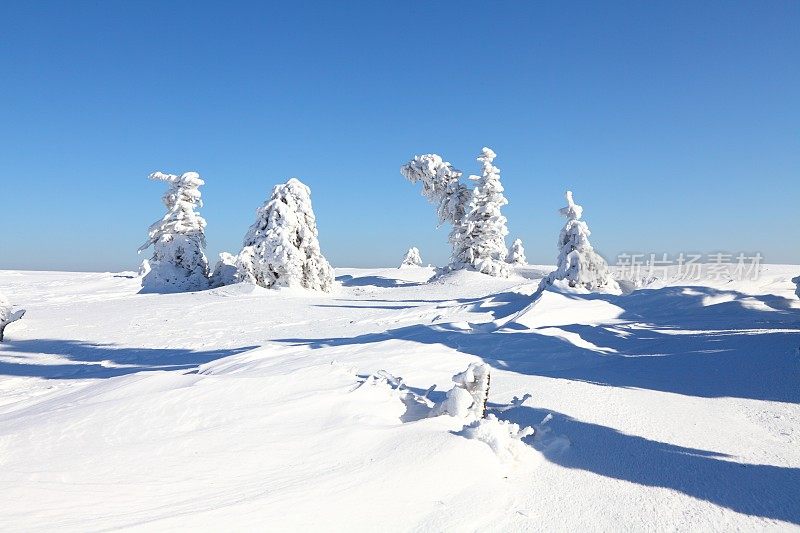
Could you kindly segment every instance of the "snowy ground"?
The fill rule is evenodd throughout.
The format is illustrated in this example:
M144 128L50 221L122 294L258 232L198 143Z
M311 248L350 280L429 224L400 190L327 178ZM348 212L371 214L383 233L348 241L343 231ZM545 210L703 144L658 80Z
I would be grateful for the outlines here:
M29 314L6 330L7 342L0 346L0 529L6 531L57 529L84 531L112 528L234 530L462 531L569 530L724 530L799 529L800 512L800 303L789 280L800 273L797 266L767 266L759 281L709 282L697 287L662 281L624 296L544 294L534 305L531 296L544 269L529 266L507 281L464 272L427 284L432 269L338 269L339 288L331 296L239 286L186 294L137 294L140 280L127 274L0 272L0 288ZM489 402L499 418L537 428L517 459L500 458L486 443L462 436L464 421L448 416L420 419L389 385L363 383L368 375L386 369L419 393L435 384L432 400L441 400L453 374L482 359L493 367ZM502 408L528 392L533 396L519 407Z

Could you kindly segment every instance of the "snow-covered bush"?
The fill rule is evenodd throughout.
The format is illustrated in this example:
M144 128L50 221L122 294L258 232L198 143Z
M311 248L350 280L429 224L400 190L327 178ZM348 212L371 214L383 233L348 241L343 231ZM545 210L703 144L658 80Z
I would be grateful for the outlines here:
M280 287L302 287L314 290L331 291L334 281L333 269L321 253L318 238L318 232L310 198L310 189L295 177L283 184L275 186L269 200L257 210L256 220L245 237L242 250L237 260L238 278L267 288Z
M612 277L605 261L600 255L595 252L589 240L590 232L585 221L581 220L583 207L574 203L571 191L566 191L567 206L560 209L560 213L568 219L560 234L558 244L559 252L557 268L542 280L540 287L544 287L562 282L573 288L577 287L592 291L614 292L619 293L620 289L617 283Z
M518 265L526 265L527 261L523 244L521 239L515 239L510 250L507 260L508 263Z
M471 363L466 370L453 376L455 386L446 394L446 398L441 402L436 404L431 411L431 416L437 416L445 414L456 417L464 417L483 418L486 408L490 382L490 367L483 363Z
M469 176L475 183L471 199L461 223L456 226L451 234L451 242L453 246L453 256L451 260L451 269L472 268L480 272L494 276L508 276L508 268L506 263L507 249L504 238L508 234L506 219L501 213L501 207L508 203L503 194L504 189L500 182L499 169L492 164L497 154L485 146L477 159L482 165L481 176Z
M238 257L226 252L219 253L219 259L215 266L210 278L210 287L215 288L239 282L237 265Z
M174 292L200 290L208 287L208 262L204 252L205 244L204 228L207 222L197 213L197 208L202 206L201 194L198 188L205 183L196 172L187 172L179 176L155 172L148 177L153 180L169 183L169 188L162 199L168 211L163 218L150 227L148 240L139 248L140 253L152 245L154 249L153 255L142 269L146 272L142 279L142 284L144 292Z
M531 450L521 439L534 434L534 429L530 427L523 427L511 422L497 419L495 415L490 414L485 418L477 420L464 427L460 434L467 438L479 440L487 444L498 456L503 461L523 459Z
M14 311L12 305L6 297L0 292L0 342L3 342L5 328L11 323L21 319L24 315L26 311L21 309Z
M400 268L412 266L423 266L419 250L415 247L411 247L406 253L400 266Z

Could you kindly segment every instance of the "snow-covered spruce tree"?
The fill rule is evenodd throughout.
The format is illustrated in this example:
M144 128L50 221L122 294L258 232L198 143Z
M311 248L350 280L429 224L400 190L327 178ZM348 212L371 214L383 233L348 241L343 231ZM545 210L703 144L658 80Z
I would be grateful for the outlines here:
M527 261L523 244L521 239L515 239L510 250L507 260L508 264L522 265L526 265Z
M423 265L419 250L415 247L411 247L406 253L400 266L400 268L412 266L421 266Z
M0 292L0 342L3 342L5 328L10 324L22 318L26 311L22 309L14 311L12 305L4 295Z
M567 206L560 209L560 213L568 219L560 234L558 244L559 252L557 268L541 281L541 288L562 280L570 287L580 287L590 291L619 292L619 287L617 283L612 277L605 261L600 255L595 252L589 240L590 232L585 221L581 220L583 207L574 203L571 191L566 191Z
M204 228L207 222L197 213L197 208L202 206L201 194L198 188L205 183L196 172L186 172L179 176L157 172L148 176L151 180L168 182L169 188L162 199L168 211L163 218L152 225L149 230L149 238L139 249L140 253L152 245L155 251L148 262L149 270L145 267L142 282L143 292L175 292L201 290L208 287L209 266L204 252L205 244Z
M456 225L451 233L450 239L453 246L452 269L473 268L480 272L494 276L508 277L508 268L505 260L508 253L504 237L508 234L506 219L501 213L501 207L508 203L503 194L504 189L500 182L499 169L492 164L497 154L485 146L477 159L482 165L481 176L469 176L475 183L470 202L461 223Z
M436 154L417 155L400 169L401 174L412 183L422 182L422 193L429 201L437 206L437 214L440 225L445 223L458 224L463 219L466 208L471 196L470 191L460 180L462 172L456 169L448 162L443 161L442 157Z
M333 269L321 253L318 238L318 232L310 198L310 189L295 177L285 183L274 187L270 199L257 210L256 220L245 237L242 250L237 261L239 279L251 282L266 288L279 287L300 287L327 292L332 289L334 280Z

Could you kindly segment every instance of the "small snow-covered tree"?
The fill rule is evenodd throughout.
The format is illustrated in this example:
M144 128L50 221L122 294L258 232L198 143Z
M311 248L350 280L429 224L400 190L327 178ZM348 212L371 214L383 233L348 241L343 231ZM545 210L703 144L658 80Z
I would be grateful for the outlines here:
M452 269L471 268L489 275L505 277L509 274L505 260L508 253L504 237L508 234L506 219L501 212L501 207L508 203L503 194L504 189L500 181L499 169L492 164L497 154L485 146L477 159L482 165L481 176L469 176L476 184L472 192L472 196L464 217L451 233L451 241L454 250L451 265Z
M237 265L238 257L226 252L219 253L219 259L215 266L210 278L210 287L215 288L233 284L239 282Z
M453 376L455 386L447 393L445 398L441 403L437 403L431 410L431 416L438 416L444 414L457 417L471 417L479 419L485 415L488 398L490 382L490 366L484 363L471 363L466 370Z
M295 177L285 183L274 187L270 199L258 209L255 223L251 226L243 242L243 248L237 260L239 278L267 288L278 287L300 287L328 292L332 289L334 280L333 269L320 251L317 226L311 203L310 189Z
M208 287L209 263L204 253L205 243L204 229L207 223L196 210L203 205L199 188L204 182L196 172L186 172L179 176L155 172L148 177L153 180L165 182L170 186L162 199L168 211L163 218L152 225L149 230L149 238L139 249L140 253L151 246L155 247L153 255L143 269L144 275L142 281L143 289L147 292L174 292L200 290Z
M411 247L406 253L400 266L400 268L412 266L421 266L423 265L419 250L415 247Z
M560 209L560 213L568 219L560 234L558 244L559 252L557 268L541 281L541 288L562 280L570 287L580 287L592 291L619 292L619 286L609 272L606 261L598 254L594 250L589 240L590 232L585 221L581 220L583 210L582 206L574 203L572 192L567 190L566 194L567 206Z
M521 239L515 239L510 250L509 254L507 258L507 262L511 264L522 265L526 265L527 261L523 244Z
M21 319L24 315L26 311L24 309L14 310L12 305L6 297L0 292L0 342L3 342L5 328L11 323Z

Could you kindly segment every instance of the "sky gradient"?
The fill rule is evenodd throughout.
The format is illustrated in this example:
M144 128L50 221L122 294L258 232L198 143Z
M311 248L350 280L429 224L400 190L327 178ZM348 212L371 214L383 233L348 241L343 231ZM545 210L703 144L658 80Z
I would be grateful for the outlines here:
M424 261L443 265L448 259L447 228L436 228L435 210L398 171L413 154L437 152L467 174L479 171L475 158L484 145L494 149L508 200L509 240L522 237L531 263L554 263L564 189L572 189L592 232L593 245L612 263L619 252L760 252L767 262L800 263L800 2L280 2L37 2L0 2L0 184L0 269L133 270L145 255L136 256L150 224L162 216L164 185L146 180L151 171L198 171L206 182L203 191L210 262L221 251L238 252L243 237L273 185L295 175L311 187L323 251L334 266L396 266L409 246L419 246Z

